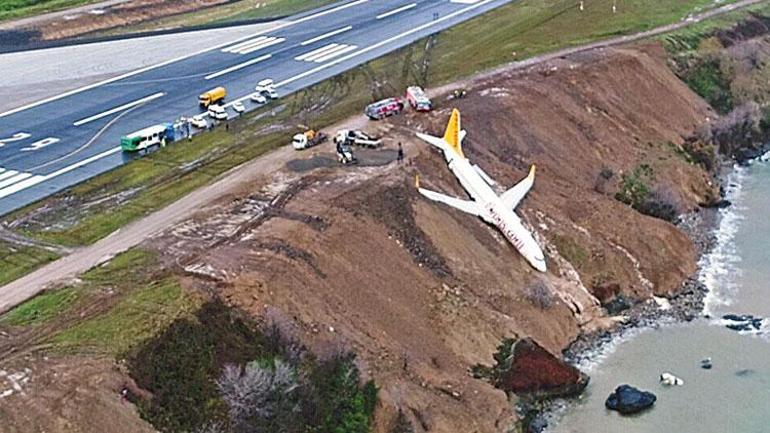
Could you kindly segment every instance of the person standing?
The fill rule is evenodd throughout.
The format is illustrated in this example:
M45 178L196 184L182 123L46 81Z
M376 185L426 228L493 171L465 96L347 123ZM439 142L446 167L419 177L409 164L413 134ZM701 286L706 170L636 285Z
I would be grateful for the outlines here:
M400 141L398 144L398 149L397 160L399 164L403 161L404 157L404 153L403 149L402 144Z

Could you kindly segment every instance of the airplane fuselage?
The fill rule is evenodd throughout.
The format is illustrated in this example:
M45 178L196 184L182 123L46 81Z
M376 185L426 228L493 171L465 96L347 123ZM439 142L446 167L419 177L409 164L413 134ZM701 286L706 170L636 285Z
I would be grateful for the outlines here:
M445 156L447 160L449 169L453 172L463 187L479 206L480 216L484 221L497 227L509 241L525 258L535 269L545 272L546 266L543 253L539 246L513 210L508 208L498 195L470 162L465 158L446 152Z

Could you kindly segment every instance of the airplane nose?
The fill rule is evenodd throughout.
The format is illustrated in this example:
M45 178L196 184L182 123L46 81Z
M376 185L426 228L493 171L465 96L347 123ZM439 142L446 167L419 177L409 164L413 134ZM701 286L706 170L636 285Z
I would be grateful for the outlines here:
M544 260L536 260L538 261L533 260L531 263L534 268L539 271L545 273L547 270L546 264Z

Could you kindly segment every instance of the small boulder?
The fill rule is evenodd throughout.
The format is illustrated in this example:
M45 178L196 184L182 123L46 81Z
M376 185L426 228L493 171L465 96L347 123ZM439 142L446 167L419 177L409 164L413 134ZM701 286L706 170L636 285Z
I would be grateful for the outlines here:
M523 338L513 343L510 349L510 355L500 367L500 374L495 383L497 387L509 393L513 393L521 397L525 397L539 400L557 397L567 397L579 395L587 385L589 380L588 376L556 356L547 351L531 338Z
M628 310L632 305L628 298L622 295L617 295L610 301L603 305L607 311L609 315L614 316L619 314L623 311Z
M736 323L734 324L729 324L725 325L727 329L740 332L753 330L750 323Z
M663 385L672 386L680 386L684 385L684 380L668 372L665 372L660 375L660 381Z
M700 204L701 207L706 208L713 208L722 209L731 206L732 204L729 200L723 199L714 199L714 200Z
M712 361L710 357L708 358L706 358L701 361L701 368L704 369L711 369L712 367Z
M619 284L615 282L611 282L593 286L591 291L594 296L599 300L602 305L605 305L613 299L622 290Z
M761 331L763 324L763 318L750 315L725 314L721 317L725 322L725 327L732 330L740 332L755 331Z
M616 388L614 392L610 394L605 403L606 409L615 410L624 415L637 413L649 408L654 404L657 398L653 393L645 391L641 391L629 385L625 384Z

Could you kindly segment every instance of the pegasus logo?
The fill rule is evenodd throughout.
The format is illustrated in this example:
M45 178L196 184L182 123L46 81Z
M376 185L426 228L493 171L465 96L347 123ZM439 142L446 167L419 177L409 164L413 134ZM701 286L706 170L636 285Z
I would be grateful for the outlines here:
M487 210L494 224L495 224L519 251L524 247L524 243L508 226L505 221L505 219L496 212L493 205L489 202L487 205Z

